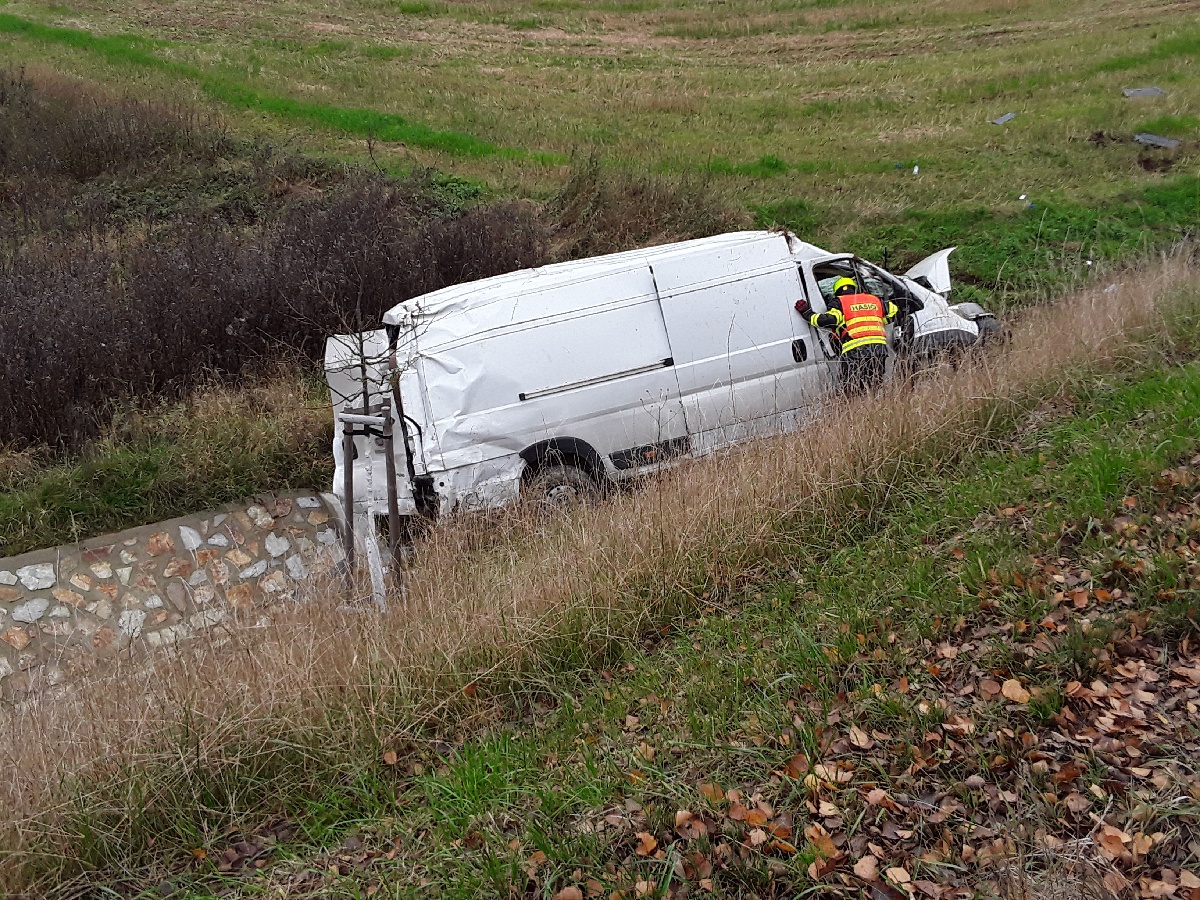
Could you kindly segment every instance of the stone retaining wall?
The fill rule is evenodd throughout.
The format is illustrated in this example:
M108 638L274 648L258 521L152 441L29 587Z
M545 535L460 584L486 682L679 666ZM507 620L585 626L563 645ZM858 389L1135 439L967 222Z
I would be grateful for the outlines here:
M159 647L208 630L228 616L249 613L262 606L294 598L313 577L326 573L343 560L335 509L315 492L294 492L260 497L254 503L234 505L72 545L0 559L0 696L12 697L42 686L54 686L92 669L100 660L124 652Z

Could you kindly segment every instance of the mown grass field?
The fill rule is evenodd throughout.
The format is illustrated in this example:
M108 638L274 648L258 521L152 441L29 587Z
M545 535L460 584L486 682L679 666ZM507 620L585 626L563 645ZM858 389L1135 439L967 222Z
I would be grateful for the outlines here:
M61 6L8 1L0 11L0 61L37 60L92 78L217 106L239 127L289 135L337 154L364 157L368 141L377 160L391 168L423 163L523 196L548 197L561 182L570 157L601 152L612 164L648 172L687 174L768 222L783 222L820 241L908 262L937 240L980 241L960 264L988 289L1010 282L1033 288L1021 265L1079 272L1094 255L1110 256L1148 242L1163 216L1147 189L1164 181L1164 169L1193 174L1200 131L1200 31L1188 2L1041 2L790 0L538 2L289 2L169 4L143 1L118 5L80 1ZM994 239L1013 230L1038 233L1049 251L1005 264L1015 247ZM1189 142L1168 160L1142 150L1128 138L1149 130ZM1164 88L1164 97L1128 100L1121 89L1149 84ZM1192 183L1176 203L1194 216L1199 189ZM988 123L1007 111L1018 117L1003 127ZM1184 227L1176 207L1169 226Z

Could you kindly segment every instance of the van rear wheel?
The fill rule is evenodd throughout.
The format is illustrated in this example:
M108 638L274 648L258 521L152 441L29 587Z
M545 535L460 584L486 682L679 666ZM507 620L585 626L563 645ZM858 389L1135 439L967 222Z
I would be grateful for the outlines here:
M586 503L594 499L599 492L599 486L593 477L581 469L571 465L563 464L543 467L532 476L529 482L530 495L547 508L562 509Z
M978 330L978 344L983 345L989 345L993 343L1001 343L1006 341L1008 336L1007 329L995 316L980 316L975 320Z

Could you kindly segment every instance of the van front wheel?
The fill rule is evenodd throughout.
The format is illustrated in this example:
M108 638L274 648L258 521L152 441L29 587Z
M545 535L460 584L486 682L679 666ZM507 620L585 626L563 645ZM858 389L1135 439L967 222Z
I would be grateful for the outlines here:
M599 493L599 485L589 474L574 466L568 465L551 465L539 469L531 478L529 482L530 495L545 506L555 508L564 508L588 502Z

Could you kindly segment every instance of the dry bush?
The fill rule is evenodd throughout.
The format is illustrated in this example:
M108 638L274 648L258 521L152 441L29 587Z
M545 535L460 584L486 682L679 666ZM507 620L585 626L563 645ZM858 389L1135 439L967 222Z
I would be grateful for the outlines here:
M18 447L39 444L73 448L96 435L117 403L133 397L178 396L210 377L236 377L279 356L287 348L319 361L327 334L368 327L396 302L437 288L537 264L543 259L542 227L522 206L499 204L419 219L412 209L420 195L419 184L366 181L330 201L289 206L276 226L251 234L206 222L195 222L143 240L95 247L75 241L42 242L21 252L0 273L0 442Z
M404 299L451 284L539 264L545 260L544 226L535 209L505 201L466 207L472 198L425 171L400 180L229 137L221 127L190 108L132 99L43 71L33 78L0 70L0 447L78 450L100 433L115 409L131 399L177 398L215 377L232 381L263 368L291 349L312 362L320 359L327 334L376 324L384 310Z
M151 668L129 663L59 696L34 698L3 712L5 734L17 736L0 749L0 840L16 851L7 861L14 883L37 876L57 881L92 866L114 874L154 863L232 825L249 829L334 782L376 765L381 749L434 733L447 734L504 709L508 699L558 673L610 666L626 644L788 557L804 534L834 524L850 501L869 508L913 475L929 474L976 448L1032 406L1079 378L1152 361L1176 332L1169 303L1186 294L1193 316L1200 301L1200 278L1179 257L1126 276L1114 291L1090 289L1025 315L1004 351L891 390L877 401L830 401L804 432L745 445L681 467L635 491L547 524L516 509L481 542L476 519L446 521L429 534L408 577L408 598L385 615L345 609L335 588L304 605L193 643Z
M39 71L35 82L22 70L12 71L0 69L0 177L19 175L62 176L79 183L105 173L160 168L169 160L191 159L211 162L231 150L234 142L214 118L202 116L196 109L114 94L92 84L83 89L78 81Z
M723 202L715 185L711 181L638 176L604 165L599 157L594 156L582 163L577 163L568 182L550 206L555 229L553 256L560 259L580 258L685 239L703 237L748 227L749 217Z

